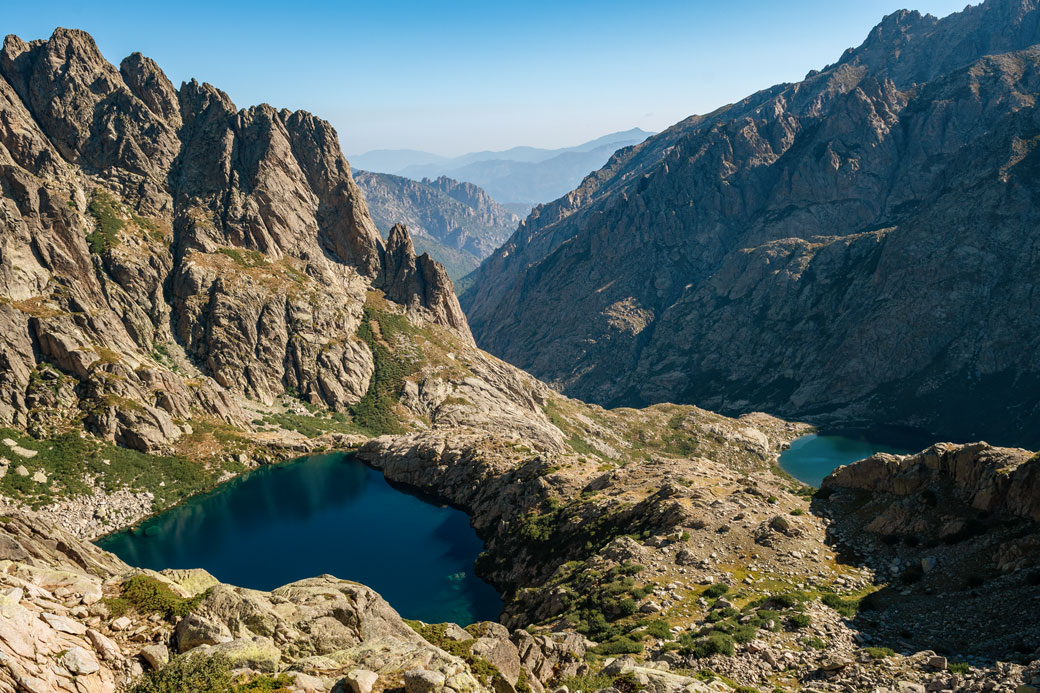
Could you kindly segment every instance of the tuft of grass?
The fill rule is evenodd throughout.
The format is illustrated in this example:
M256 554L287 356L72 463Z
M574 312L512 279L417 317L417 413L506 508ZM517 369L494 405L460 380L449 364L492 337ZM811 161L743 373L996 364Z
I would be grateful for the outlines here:
M971 666L966 662L952 662L948 664L948 671L955 674L965 675L971 672Z
M873 659L878 660L887 658L896 655L893 649L886 647L868 647L864 648L868 655Z

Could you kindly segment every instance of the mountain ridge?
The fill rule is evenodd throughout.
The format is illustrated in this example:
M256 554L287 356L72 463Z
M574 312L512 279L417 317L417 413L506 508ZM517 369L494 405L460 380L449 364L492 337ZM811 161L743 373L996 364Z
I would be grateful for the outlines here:
M479 345L578 396L611 405L672 401L694 402L729 413L758 409L824 423L901 424L943 434L1030 444L1029 423L1037 418L1035 346L1009 352L1004 344L1033 345L1025 316L1034 314L1022 278L1032 275L1029 235L1016 234L1013 227L1029 228L1028 160L1036 55L1032 46L1040 42L1040 14L1032 0L992 0L941 20L911 12L892 13L879 24L861 46L801 83L777 85L706 115L692 116L643 143L622 149L571 193L534 211L500 250L482 264L462 302ZM955 222L956 196L944 193L938 168L973 190L989 185L989 193L972 195L1005 231L992 235L976 211ZM1005 287L1018 301L1014 317L991 318L992 307L971 297L975 281L980 295ZM979 317L979 327L954 343L962 322L948 329L940 314ZM938 287L912 280L915 270L945 282L953 306L943 306ZM990 268L978 275L958 270L972 252ZM943 245L934 218L943 214L958 240ZM988 420L975 409L979 396L994 406ZM972 168L967 150L985 160L985 174ZM897 260L897 245L921 264ZM914 315L913 330L901 329L908 314Z

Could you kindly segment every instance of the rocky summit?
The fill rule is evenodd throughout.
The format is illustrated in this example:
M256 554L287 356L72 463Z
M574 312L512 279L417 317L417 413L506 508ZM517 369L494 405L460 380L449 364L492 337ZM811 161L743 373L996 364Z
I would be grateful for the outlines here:
M942 19L905 10L887 16L858 47L798 83L777 85L705 115L693 116L640 144L623 149L571 193L533 212L504 246L484 262L462 300L478 345L579 397L609 406L683 401L730 413L758 410L823 423L898 424L961 440L984 438L1008 444L1035 445L1038 439L1038 352L1036 160L1040 10L1033 0L988 0Z
M137 53L110 65L86 33L58 28L49 40L4 39L0 67L0 692L565 693L747 693L751 691L1035 692L1040 686L1038 456L1025 449L939 442L914 455L876 455L834 471L817 491L783 473L778 455L813 425L751 410L730 417L688 403L606 408L574 399L477 347L444 266L422 253L393 205L382 237L329 124L309 114L259 106L240 110L217 88L191 80L175 88L154 62ZM710 354L741 406L813 400L820 416L896 418L896 399L930 423L941 406L974 398L946 423L997 421L1027 438L1024 350L1034 339L1025 283L1034 260L1006 221L1030 222L1030 185L1034 3L991 2L941 21L907 12L892 16L839 64L623 150L566 199L540 209L485 264L469 302L480 342L517 339L530 315L542 321L533 368L551 358L569 387L651 401L682 373L697 377L697 329L731 330L725 348L785 349L786 366L764 358L754 392L726 369L743 363L720 347ZM135 567L89 543L262 465L329 450L347 451L400 488L465 511L484 546L474 570L503 596L500 620L470 624L409 622L371 588L334 575L313 576L265 592L233 586L199 569L151 571ZM684 348L648 362L678 305L699 305L727 277L716 298L739 313L742 300L759 306L755 331L710 316L673 339ZM823 352L849 364L839 385L800 379ZM954 377L957 363L997 374L1018 368L993 409L986 378ZM990 332L983 337L956 321L995 295ZM602 340L576 315L601 300L613 335ZM478 210L479 194L445 180L423 183ZM862 317L868 311L899 311L912 336ZM894 385L862 390L884 374L920 390L919 400ZM556 336L566 338L600 361L573 360ZM866 354L858 360L826 340L839 337ZM836 316L796 317L819 302ZM283 560L274 544L262 548L265 562ZM657 266L659 282L628 271ZM513 317L492 329L491 314Z

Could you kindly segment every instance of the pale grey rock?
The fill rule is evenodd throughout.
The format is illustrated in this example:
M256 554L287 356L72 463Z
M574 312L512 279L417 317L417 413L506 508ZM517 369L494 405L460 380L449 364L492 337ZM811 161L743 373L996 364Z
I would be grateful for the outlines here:
M59 661L66 668L75 676L94 674L100 670L100 666L92 654L80 646L75 646L68 649Z
M170 658L170 653L165 644L157 643L142 648L140 655L148 664L152 670L159 670L169 662Z
M375 684L378 680L379 676L376 672L360 669L349 671L345 678L351 693L371 693Z

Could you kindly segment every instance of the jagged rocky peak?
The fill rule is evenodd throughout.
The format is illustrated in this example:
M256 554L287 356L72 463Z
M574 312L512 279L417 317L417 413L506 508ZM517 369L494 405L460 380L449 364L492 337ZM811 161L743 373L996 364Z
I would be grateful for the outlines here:
M259 106L241 110L218 88L192 80L176 90L155 62L135 52L116 68L105 60L88 33L58 28L50 39L27 42L9 35L0 54L0 241L0 320L5 328L0 335L0 423L51 429L85 412L88 428L106 437L143 450L156 451L180 436L194 416L216 417L240 427L250 426L235 401L242 394L265 403L291 389L314 404L342 410L365 395L373 369L372 354L356 334L368 291L381 290L420 319L443 323L469 339L468 329L444 271L428 258L416 258L410 244L400 244L388 255L330 124L310 114ZM62 387L37 387L42 372L54 370Z
M386 245L384 282L388 297L413 309L425 308L436 312L438 321L451 326L472 341L467 322L455 297L453 284L443 267L431 259L427 253L416 256L411 238L405 226L397 223L390 230Z

